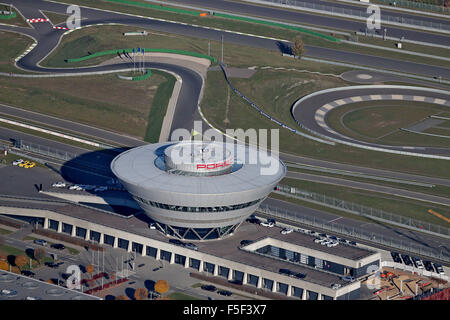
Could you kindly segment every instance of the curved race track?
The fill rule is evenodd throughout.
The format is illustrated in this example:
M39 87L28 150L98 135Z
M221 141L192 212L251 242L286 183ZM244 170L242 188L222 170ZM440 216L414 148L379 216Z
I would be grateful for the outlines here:
M357 140L343 135L333 130L327 123L327 112L337 107L352 103L363 101L388 100L421 101L427 102L449 107L450 112L450 93L445 91L419 87L367 85L368 86L355 86L330 89L317 92L306 96L297 101L292 108L292 114L296 122L303 128L323 138L339 143L372 150L433 158L450 159L450 148L419 147L405 146L381 145Z

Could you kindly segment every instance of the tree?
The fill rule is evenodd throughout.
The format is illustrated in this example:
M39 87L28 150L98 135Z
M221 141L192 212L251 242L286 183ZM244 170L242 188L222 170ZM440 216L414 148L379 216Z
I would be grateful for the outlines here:
M134 294L135 299L138 300L144 300L148 298L148 290L144 288L137 288Z
M126 296L122 295L118 296L114 299L117 300L128 300L130 299Z
M45 257L46 253L46 252L44 248L37 248L34 250L34 254L33 254L35 259L40 263L41 263L41 260Z
M88 265L86 268L86 272L90 274L94 271L94 267L92 265Z
M0 270L10 271L9 270L9 264L5 261L0 261Z
M162 294L166 293L169 289L169 285L167 281L165 280L160 280L156 282L154 286L155 291L161 294Z
M21 255L15 257L15 261L14 262L17 267L21 270L23 269L21 268L27 264L27 260L28 260L25 256Z
M296 36L294 40L294 44L292 48L292 54L297 57L301 57L304 53L304 46L303 41L301 36Z

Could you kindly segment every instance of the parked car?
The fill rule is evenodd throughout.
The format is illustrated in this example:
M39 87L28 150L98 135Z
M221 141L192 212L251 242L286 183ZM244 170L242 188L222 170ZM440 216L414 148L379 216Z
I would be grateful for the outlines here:
M47 262L46 261L45 266L52 268L58 268L59 266L59 264L52 262Z
M332 243L332 240L327 239L323 239L325 240L319 243L322 245L329 245L327 244Z
M334 247L338 245L339 243L336 241L332 241L326 245L328 246L326 247Z
M36 166L35 162L30 162L22 167L25 167L23 168L29 169L27 168L32 168Z
M22 269L21 274L28 277L34 277L35 275L35 273L29 270L23 270Z
M282 230L281 233L282 234L284 235L292 233L294 230L291 228L286 228Z
M420 258L416 257L413 257L412 260L416 268L423 269L424 267L424 266Z
M315 238L314 241L316 243L320 243L327 240L328 239L319 238Z
M82 190L82 188L78 185L73 185L69 187L69 190Z
M343 238L339 238L339 240L338 241L345 244L349 242L347 240Z
M329 236L329 239L337 241L339 239L335 236Z
M96 188L93 190L96 192L106 191L108 188L109 187L101 186Z
M27 160L25 161L23 161L17 165L20 167L24 167L24 166L29 164L31 162Z
M294 276L296 274L291 271L292 270L281 268L283 269L279 269L279 273L282 274L290 276Z
M15 166L16 166L24 162L24 160L22 159L17 159L15 160L11 163Z
M10 296L14 296L17 295L17 291L13 290L4 289L0 291L0 295L2 296L6 296L6 297Z
M66 187L66 183L62 182L55 182L57 183L53 183L52 186L53 187L61 188L62 187Z
M319 236L322 237L327 238L328 236L328 235L324 233L320 233Z
M339 284L332 284L331 288L332 286L332 289L336 290L340 288L342 286Z
M255 217L249 217L246 221L250 223L256 224L260 224L261 222L262 221Z
M225 296L231 296L232 294L233 293L227 290L220 290L216 292L218 293L217 294Z
M427 260L426 260L424 261L423 261L425 269L428 271L433 272L434 270L433 266L431 262Z
M401 257L405 265L409 265L408 266L413 264L409 256L409 255L406 254L402 254Z
M66 247L62 244L58 243L56 244L52 244L51 247L52 248L59 250L64 250L65 248Z
M198 249L197 245L196 245L192 243L186 243L185 242L184 247L192 250L198 251Z
M351 245L355 246L358 244L354 241L349 241L348 243Z
M345 276L341 277L341 280L348 282L354 282L355 280L355 278L351 276Z
M212 292L214 292L218 289L215 286L211 285L203 285L202 284L201 289L204 290Z
M269 221L265 222L261 222L260 225L262 226L271 228L275 226L275 224L271 222L267 222Z
M445 274L445 272L441 264L437 263L433 263L435 269L437 273L441 274Z
M306 278L306 274L302 273L297 273L293 276L300 279L302 279Z
M44 240L40 239L36 239L32 242L39 245L46 246L47 244L48 243Z
M240 243L241 246L245 246L253 243L255 241L249 240L242 240Z

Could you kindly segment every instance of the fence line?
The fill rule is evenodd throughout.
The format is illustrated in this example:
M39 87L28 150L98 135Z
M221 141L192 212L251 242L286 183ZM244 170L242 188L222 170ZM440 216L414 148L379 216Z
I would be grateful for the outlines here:
M392 238L381 234L335 222L330 223L330 222L315 216L311 216L298 211L292 211L275 207L262 203L257 211L264 213L268 215L293 221L303 224L308 225L340 234L359 239L364 240L384 246L395 248L404 251L420 255L439 259L443 261L450 262L450 257L449 253L445 252L441 248L440 250L420 245L411 244L411 241L406 241Z
M442 226L422 221L374 208L332 197L325 195L303 190L285 185L278 185L278 192L285 194L294 195L299 198L321 204L358 215L368 217L380 221L393 224L418 231L432 234L441 237L450 238L450 229Z

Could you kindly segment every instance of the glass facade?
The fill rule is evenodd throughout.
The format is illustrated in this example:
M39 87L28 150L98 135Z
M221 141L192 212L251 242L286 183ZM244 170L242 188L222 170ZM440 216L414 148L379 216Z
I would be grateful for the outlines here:
M153 201L148 200L135 196L132 197L139 203L162 209L181 212L220 212L237 210L249 207L254 205L258 203L264 199L259 199L255 200L245 203L226 206L204 207L193 207L165 204Z

